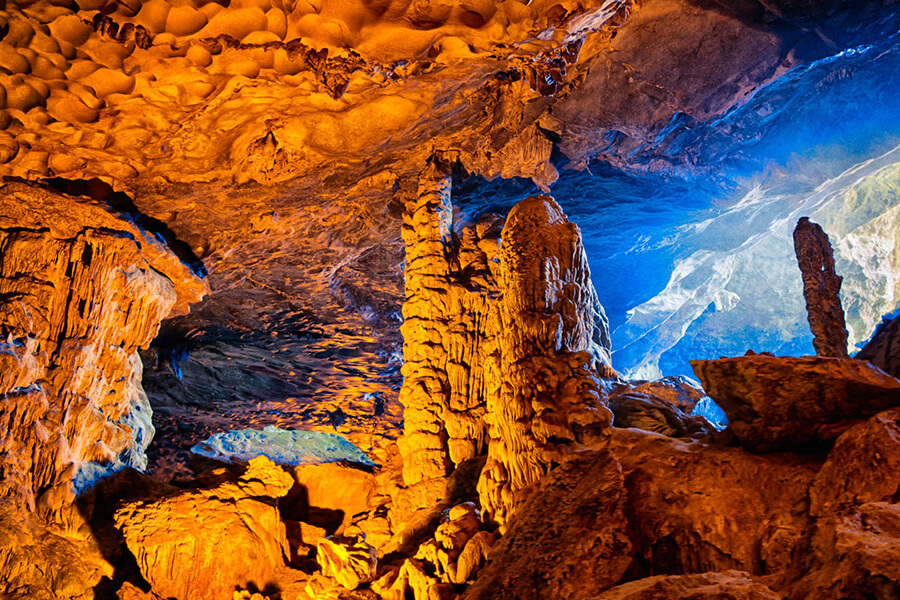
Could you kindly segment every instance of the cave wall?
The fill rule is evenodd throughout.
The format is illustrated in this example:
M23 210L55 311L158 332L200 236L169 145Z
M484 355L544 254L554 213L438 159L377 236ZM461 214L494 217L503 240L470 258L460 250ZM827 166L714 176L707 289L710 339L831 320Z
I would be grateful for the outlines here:
M22 584L37 596L49 589L61 594L66 586L89 586L105 571L92 538L74 504L76 494L91 486L97 479L123 467L146 468L145 450L154 435L150 405L141 385L142 364L137 351L152 342L164 317L182 312L209 292L204 280L176 257L164 244L100 202L17 183L0 184L0 308L3 372L0 381L0 426L5 431L0 449L0 497L3 503L3 535L10 539L0 547L0 565L11 574L1 584L11 590ZM71 552L87 556L84 572L64 566Z

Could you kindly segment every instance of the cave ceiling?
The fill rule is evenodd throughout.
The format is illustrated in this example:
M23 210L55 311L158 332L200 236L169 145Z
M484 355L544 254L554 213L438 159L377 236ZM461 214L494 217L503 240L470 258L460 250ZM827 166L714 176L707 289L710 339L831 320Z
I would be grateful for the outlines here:
M711 174L710 186L733 191L741 184L719 178L727 165L748 160L748 148L762 143L778 154L768 130L798 126L804 109L788 100L857 75L857 113L877 111L895 84L897 11L892 2L761 0L612 0L456 1L250 0L211 2L188 0L6 2L0 21L0 176L94 197L141 218L180 243L183 260L204 262L212 292L207 300L165 325L152 350L145 353L145 380L163 445L150 448L159 469L179 462L187 446L225 428L263 424L300 425L383 435L397 431L404 251L399 232L405 200L416 188L418 174L433 155L454 164L454 201L460 221L503 210L535 190L550 191L583 228L600 295L615 269L603 232L622 228L636 235L645 221L662 228L678 223L677 215L706 207L691 201L697 174ZM646 278L665 286L670 270L637 263ZM621 312L645 299L611 290L608 295ZM864 45L887 44L882 53L845 66Z

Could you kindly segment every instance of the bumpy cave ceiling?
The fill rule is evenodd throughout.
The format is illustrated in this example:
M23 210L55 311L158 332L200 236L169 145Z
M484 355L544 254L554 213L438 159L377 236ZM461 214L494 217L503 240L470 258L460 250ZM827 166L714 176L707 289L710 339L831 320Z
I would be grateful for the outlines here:
M900 133L900 11L891 1L539 0L388 1L316 0L5 2L0 27L0 176L103 200L182 243L182 258L208 269L211 295L185 315L168 321L144 359L144 384L154 406L157 441L150 449L151 467L167 475L185 468L187 447L222 429L278 424L349 432L363 450L398 432L404 249L400 234L404 206L430 156L455 164L452 197L458 234L467 224L485 223L536 190L549 191L582 229L595 283L613 327L613 365L634 376L689 373L686 361L755 349L798 354L810 347L788 232L801 213L815 217L835 238L852 343L866 339L881 316L898 305L900 260L894 253Z

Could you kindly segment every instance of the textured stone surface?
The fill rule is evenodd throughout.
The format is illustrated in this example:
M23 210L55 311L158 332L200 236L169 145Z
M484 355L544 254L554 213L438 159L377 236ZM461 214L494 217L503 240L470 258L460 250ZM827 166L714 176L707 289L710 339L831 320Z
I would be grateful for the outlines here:
M578 227L569 221L554 199L540 195L519 202L509 214L502 235L498 303L501 327L499 338L499 379L490 383L492 392L488 395L486 420L490 427L488 458L478 486L483 511L503 526L514 511L516 492L540 479L556 463L582 443L602 436L613 418L605 404L600 379L603 362L609 360L605 318L596 308L596 295Z
M490 227L468 229L459 248L453 245L449 166L432 160L420 175L418 188L407 205L403 233L406 244L406 300L403 307L404 321L401 328L404 338L404 382L399 401L404 405L404 435L399 444L404 461L404 482L409 486L428 480L446 476L454 465L478 455L484 447L486 433L483 419L487 380L494 361L488 357L493 350L495 319L490 301L495 292L493 277L488 264L496 253L496 233L491 237Z
M98 202L5 182L0 185L0 294L5 299L0 308L0 326L8 337L3 345L0 419L6 432L1 450L5 476L2 484L33 504L35 492L74 477L76 485L85 485L106 468L124 464L142 468L146 466L144 450L153 436L149 404L140 384L142 368L137 350L151 343L164 317L186 311L189 302L199 301L208 289L205 283L153 236Z
M814 335L813 344L819 356L847 358L847 333L844 314L839 295L842 278L836 274L832 248L827 235L819 225L810 221L807 217L802 217L798 222L793 232L794 246L799 268L802 274L804 294L810 327Z
M199 301L208 289L205 282L155 237L104 204L11 182L0 183L0 326L6 337L0 345L0 427L4 433L0 442L0 495L4 496L4 517L0 529L6 540L0 590L18 597L92 597L92 588L110 568L100 553L89 528L73 504L76 491L89 487L100 477L125 466L146 467L145 449L153 435L150 406L140 383L142 368L137 350L151 343L163 318L186 310L189 303Z
M849 509L858 504L873 502L900 502L900 408L894 408L880 413L850 428L838 437L825 463L817 475L810 491L811 512L816 516Z
M620 428L633 427L674 437L696 434L708 434L714 431L712 427L703 417L686 414L673 404L669 402L647 394L633 392L610 395L609 407L614 416L613 425Z
M860 360L866 360L876 367L895 377L900 377L900 319L895 317L880 323L871 339L854 357Z
M128 504L116 512L115 519L129 549L135 556L142 575L151 585L155 593L162 597L189 598L216 600L230 596L235 589L252 585L262 589L278 580L277 574L289 553L285 530L275 500L286 494L293 484L291 476L264 456L251 460L246 471L236 482L226 482L213 489L184 492L154 501L140 501Z
M351 590L356 589L360 584L370 582L374 579L377 571L378 563L377 553L373 547L363 541L350 538L326 538L318 540L316 559L322 570L323 575L331 578L345 588Z
M44 519L26 511L11 498L5 498L0 503L0 596L14 600L39 600L76 599L93 600L94 594L93 587L104 577L113 577L113 567L102 554L86 523L77 521L77 514L72 527L61 527L54 524L48 525Z
M791 448L833 437L831 426L847 420L869 416L884 409L900 404L900 382L865 362L852 359L817 357L781 357L754 355L709 361L690 361L705 390L727 414L730 428L745 447L756 452Z
M466 600L490 599L495 600L557 598L561 600L590 597L610 587L619 581L632 561L632 545L628 538L625 511L627 497L621 467L613 455L605 451L588 451L573 455L536 484L522 493L528 498L521 502L509 523L509 530L496 544L489 555L489 562L476 581L462 597Z
M811 523L808 513L808 489L816 474L818 463L791 455L756 456L737 448L719 448L705 443L679 440L641 431L615 429L609 448L622 464L628 498L626 513L637 562L632 572L646 575L691 573L735 569L758 575L790 571L802 554L803 542Z
M720 573L708 573L687 575L655 576L621 585L611 589L592 600L723 600L781 600L782 596L774 592L764 584L755 582L747 573L733 570Z

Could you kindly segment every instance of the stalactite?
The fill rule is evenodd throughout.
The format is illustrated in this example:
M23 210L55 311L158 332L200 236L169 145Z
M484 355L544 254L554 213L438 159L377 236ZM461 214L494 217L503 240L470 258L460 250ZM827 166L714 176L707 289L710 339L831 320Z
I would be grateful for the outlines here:
M802 217L798 222L793 234L795 251L802 276L809 323L814 337L813 343L818 356L848 358L847 345L847 333L844 314L839 295L843 277L836 275L832 248L827 235L818 224L809 221L808 217Z

